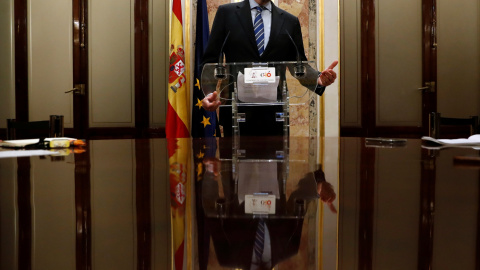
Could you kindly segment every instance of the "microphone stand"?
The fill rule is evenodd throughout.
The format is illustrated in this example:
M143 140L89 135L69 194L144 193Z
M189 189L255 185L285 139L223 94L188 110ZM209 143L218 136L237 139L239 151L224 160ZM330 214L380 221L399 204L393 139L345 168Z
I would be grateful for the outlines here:
M218 80L222 80L226 78L226 69L224 65L223 64L223 59L224 57L223 50L227 40L230 34L230 31L229 31L226 36L221 48L219 56L218 62L215 69L214 70L214 77Z
M306 68L304 64L302 62L298 48L296 44L291 36L287 30L285 31L293 44L296 50L297 56L297 63L294 68L295 79L296 78L303 78L306 74Z

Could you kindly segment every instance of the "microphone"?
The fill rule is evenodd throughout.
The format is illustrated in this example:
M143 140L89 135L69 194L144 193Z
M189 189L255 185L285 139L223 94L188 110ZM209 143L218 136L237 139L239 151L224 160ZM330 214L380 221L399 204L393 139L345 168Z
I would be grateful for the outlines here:
M285 30L285 31L293 44L296 50L297 57L296 58L297 63L295 67L294 68L294 73L296 78L301 78L305 76L306 72L306 68L301 59L300 53L296 44L291 36L287 30Z
M230 33L230 31L229 31L226 36L221 48L217 65L215 69L214 70L214 76L217 80L221 80L226 78L226 69L224 65L223 64L223 56L224 58L223 50Z

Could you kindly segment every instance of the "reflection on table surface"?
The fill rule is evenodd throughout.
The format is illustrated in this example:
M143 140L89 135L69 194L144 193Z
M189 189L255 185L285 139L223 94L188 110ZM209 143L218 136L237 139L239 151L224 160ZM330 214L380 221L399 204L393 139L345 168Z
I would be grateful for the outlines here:
M479 151L472 148L452 148L439 150L422 148L421 140L408 140L406 144L380 147L366 143L365 138L291 138L285 141L282 137L258 138L235 140L229 138L209 139L91 140L84 153L71 153L64 156L37 156L0 159L0 269L254 269L258 266L279 269L480 269L480 236L479 232L480 210L479 166L474 165L454 163L454 156L479 156ZM264 231L262 253L254 251L260 227Z

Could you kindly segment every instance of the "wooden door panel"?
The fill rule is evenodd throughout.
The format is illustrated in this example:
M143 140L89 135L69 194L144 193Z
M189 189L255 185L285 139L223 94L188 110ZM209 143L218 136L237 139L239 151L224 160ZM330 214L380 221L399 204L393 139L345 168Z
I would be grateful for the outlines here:
M447 0L438 0L438 7L437 11L439 20L437 24L438 72L438 81L437 85L438 99L438 109L444 116L457 117L467 117L471 115L480 115L480 6L479 0L458 0L453 3Z
M6 122L4 119L14 118L14 107L15 103L14 98L14 88L15 84L14 77L14 44L12 31L14 22L13 14L13 0L6 1L0 1L0 59L3 59L0 62L0 86L0 129L6 128ZM5 136L0 132L0 136Z
M149 17L150 23L149 33L150 60L149 74L150 80L150 87L149 92L151 108L149 113L151 114L150 121L150 126L165 126L167 97L166 93L161 89L165 89L168 78L168 65L164 65L169 61L169 44L166 38L169 34L169 18L168 14L169 10L169 3L161 0L149 0L149 8L151 13Z
M134 57L134 0L110 0L108 1L89 1L89 56L89 64L90 114L89 127L135 127L134 95L135 97Z
M422 126L421 112L422 92L418 90L422 85L422 38L421 31L422 5L418 0L405 0L401 1L389 0L380 0L376 6L377 21L376 28L376 102L376 126Z
M361 31L360 27L361 23L361 3L358 1L352 1L348 3L340 0L341 20L340 30L341 38L341 66L339 79L342 90L341 95L340 108L341 112L340 123L341 127L348 127L361 128L362 124L361 91Z
M64 126L68 128L73 126L73 112L72 97L64 92L72 88L73 72L72 53L72 29L71 25L72 19L72 2L59 0L47 0L43 1L28 1L29 14L28 21L28 70L29 121L45 120L49 119L49 115L64 115Z

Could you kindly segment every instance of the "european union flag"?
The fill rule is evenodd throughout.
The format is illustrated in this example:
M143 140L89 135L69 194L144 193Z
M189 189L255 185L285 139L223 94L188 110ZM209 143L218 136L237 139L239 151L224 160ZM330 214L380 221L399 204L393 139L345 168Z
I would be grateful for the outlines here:
M216 136L221 137L217 127L217 116L216 112L211 112L205 111L201 105L201 101L204 97L200 82L201 82L201 66L203 55L209 36L209 27L206 0L198 0L197 3L196 34L195 57L194 82L193 99L191 136L195 138L202 137L212 137Z

